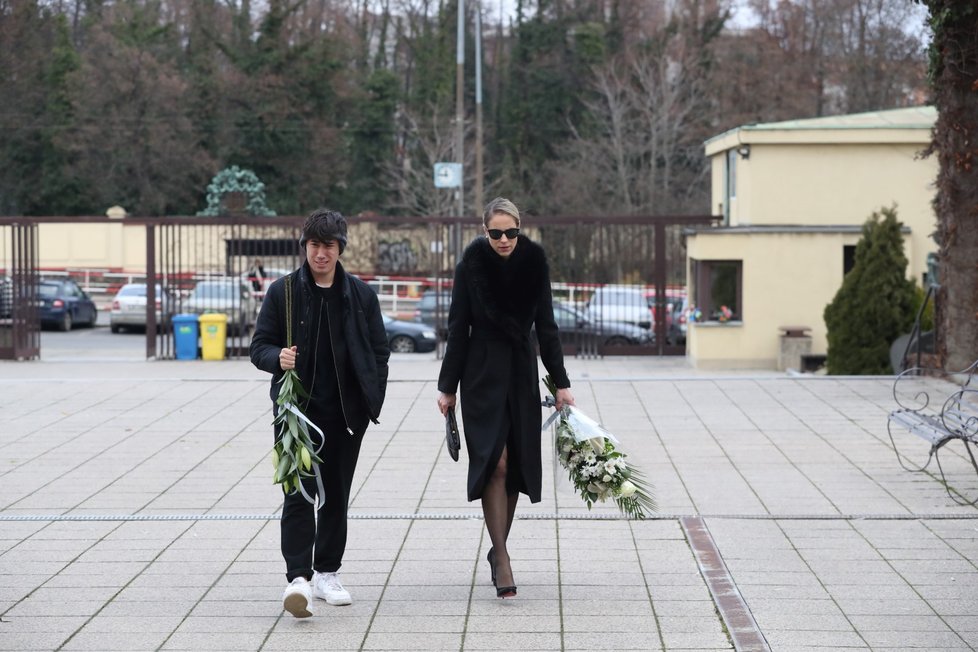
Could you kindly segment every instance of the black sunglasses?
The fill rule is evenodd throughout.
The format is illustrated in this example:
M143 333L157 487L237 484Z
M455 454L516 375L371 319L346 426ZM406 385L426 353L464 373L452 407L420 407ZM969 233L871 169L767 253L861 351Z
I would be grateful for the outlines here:
M505 230L499 229L487 229L487 232L490 238L494 240L499 240L504 235L511 240L516 238L520 233L520 228L510 228Z

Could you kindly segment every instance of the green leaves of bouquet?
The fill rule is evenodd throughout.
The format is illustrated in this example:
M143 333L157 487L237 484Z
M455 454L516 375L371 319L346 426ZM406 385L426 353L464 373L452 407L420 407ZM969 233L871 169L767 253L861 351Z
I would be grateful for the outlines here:
M315 453L309 430L308 422L300 414L297 407L300 400L310 398L302 386L297 373L293 368L285 371L280 382L281 386L276 402L278 409L273 424L278 435L272 453L272 459L275 470L273 482L282 485L283 491L288 494L299 490L301 479L305 477L312 477L312 463L322 463L321 458Z
M273 423L276 433L276 442L272 451L272 459L275 470L273 482L281 485L286 495L302 490L301 481L303 477L313 477L313 464L323 462L316 453L309 432L310 423L297 407L302 399L308 401L309 395L302 385L297 372L294 368L285 371L279 382L281 386L276 401L278 407ZM285 279L285 288L286 342L288 348L292 347L292 301L293 278L291 273Z
M562 467L567 470L569 478L589 509L597 502L604 502L610 498L624 515L636 519L644 519L648 512L655 512L657 508L651 484L640 471L626 461L627 455L617 449L616 444L607 432L578 432L569 408L563 408L555 427L555 454ZM551 395L555 397L557 389L551 376L547 375L543 381Z

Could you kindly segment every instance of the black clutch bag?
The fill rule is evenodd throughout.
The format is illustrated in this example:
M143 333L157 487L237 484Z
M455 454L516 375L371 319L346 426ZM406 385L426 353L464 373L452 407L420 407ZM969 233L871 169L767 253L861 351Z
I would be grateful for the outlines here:
M460 437L454 409L447 411L446 418L446 444L450 455L454 461L458 461L459 457L460 443Z

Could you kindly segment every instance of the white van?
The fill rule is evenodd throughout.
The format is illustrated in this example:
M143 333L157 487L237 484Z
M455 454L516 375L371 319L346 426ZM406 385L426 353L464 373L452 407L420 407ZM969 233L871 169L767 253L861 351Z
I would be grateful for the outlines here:
M585 313L587 319L594 322L609 321L615 321L628 323L647 329L652 329L653 314L648 297L650 289L639 285L607 285L597 288L590 298Z

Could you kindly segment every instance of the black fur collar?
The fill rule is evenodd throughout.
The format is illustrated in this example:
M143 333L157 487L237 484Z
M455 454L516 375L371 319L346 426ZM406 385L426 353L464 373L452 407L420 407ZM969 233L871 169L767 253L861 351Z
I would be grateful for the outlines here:
M507 335L518 341L524 339L534 318L544 279L548 277L547 261L543 248L524 235L520 235L517 245L508 258L504 258L495 253L485 237L480 237L469 244L463 255L463 264L472 282L477 301L482 304L489 318Z

